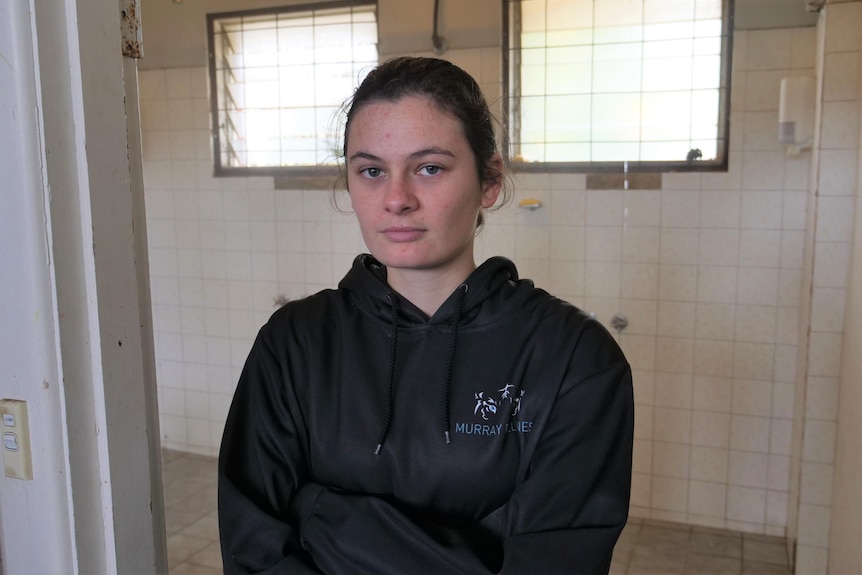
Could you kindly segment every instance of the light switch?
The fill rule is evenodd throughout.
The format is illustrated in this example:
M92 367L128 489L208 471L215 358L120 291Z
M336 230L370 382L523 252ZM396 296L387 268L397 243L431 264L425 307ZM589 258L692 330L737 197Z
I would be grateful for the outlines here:
M7 432L3 434L4 444L5 449L16 452L19 451L19 446L17 436L13 433L9 433Z
M9 399L2 399L0 403L0 413L2 413L2 422L1 427L3 439L3 452L5 476L27 480L33 479L27 406L25 401Z

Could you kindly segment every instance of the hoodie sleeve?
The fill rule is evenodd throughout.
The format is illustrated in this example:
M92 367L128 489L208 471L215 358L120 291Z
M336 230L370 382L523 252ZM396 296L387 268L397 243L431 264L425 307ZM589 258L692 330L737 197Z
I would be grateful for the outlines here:
M450 530L445 537L422 526L392 504L375 497L346 493L311 485L299 500L301 540L324 572L368 574L426 573L517 574L608 573L613 549L627 519L630 493L633 432L633 399L630 368L615 343L602 329L588 329L592 334L579 343L524 480L516 488L509 502L478 524L461 527L461 534ZM489 545L488 538L473 536L486 525L502 535Z
M227 419L219 455L218 470L218 508L220 540L225 575L253 573L268 574L316 574L320 572L298 542L296 523L290 516L289 506L299 487L306 481L307 473L303 451L300 446L305 444L304 427L295 423L301 418L295 404L291 399L283 375L262 334L258 337L244 366Z
M612 340L606 349L591 349L597 342L586 343L586 352L594 354L619 353L619 360L582 378L571 376L564 382L537 450L531 462L529 474L519 486L507 506L508 536L504 542L504 573L531 572L534 565L542 566L534 572L553 573L608 573L614 546L627 520L630 496L634 414L631 370Z

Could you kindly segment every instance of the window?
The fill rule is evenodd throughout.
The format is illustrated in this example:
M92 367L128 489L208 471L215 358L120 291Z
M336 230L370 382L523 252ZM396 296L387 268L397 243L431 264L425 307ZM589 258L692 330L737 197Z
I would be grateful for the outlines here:
M378 63L376 3L362 2L335 2L208 15L209 64L215 175L314 175L323 166L336 166L334 118L342 103L353 92L362 74Z
M516 170L619 171L723 170L727 168L730 57L731 51L732 0L504 0L504 86L509 104L504 117L509 144L508 153Z

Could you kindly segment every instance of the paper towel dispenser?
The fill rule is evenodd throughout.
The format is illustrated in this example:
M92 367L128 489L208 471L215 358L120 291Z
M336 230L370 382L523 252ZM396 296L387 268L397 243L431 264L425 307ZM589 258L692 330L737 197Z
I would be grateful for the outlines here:
M815 106L815 78L810 76L793 76L782 78L780 86L779 121L778 140L787 146L798 150L811 147L813 142Z

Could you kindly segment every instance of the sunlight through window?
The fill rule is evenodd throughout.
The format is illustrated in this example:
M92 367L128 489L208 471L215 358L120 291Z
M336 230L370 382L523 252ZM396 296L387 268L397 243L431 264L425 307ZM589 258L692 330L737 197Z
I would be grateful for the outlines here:
M216 174L241 173L278 174L290 169L336 165L334 117L344 98L351 94L364 74L378 63L376 3L342 4L337 7L297 6L223 14L209 14L208 19L215 167Z
M518 167L589 169L618 169L620 164L633 169L726 169L730 49L730 7L720 0L505 0L507 21L505 81L510 100L506 118L511 158Z

